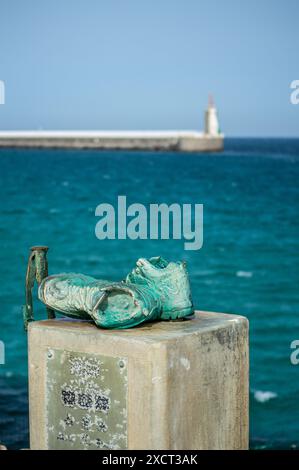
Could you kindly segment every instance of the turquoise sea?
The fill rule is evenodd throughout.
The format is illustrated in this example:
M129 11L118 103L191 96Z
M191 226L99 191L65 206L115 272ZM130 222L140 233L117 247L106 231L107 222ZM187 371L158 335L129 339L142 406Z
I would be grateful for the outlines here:
M249 318L251 355L250 394L251 448L295 448L299 446L299 366L290 365L290 343L299 337L299 213L299 140L243 139L226 139L224 152L217 154L196 154L149 152L114 152L83 150L44 150L0 149L0 340L5 343L6 363L0 366L0 440L11 448L28 447L28 422L26 337L22 325L21 306L24 301L24 280L29 247L38 244L49 245L49 273L77 271L99 277L122 279L138 258L160 254L171 260L184 259L188 262L194 300L198 309L242 314ZM95 235L95 209L102 201L116 205L117 195L126 195L128 203L204 203L204 244L200 251L184 251L183 240L120 240L99 241ZM44 308L38 307L38 317L44 316Z

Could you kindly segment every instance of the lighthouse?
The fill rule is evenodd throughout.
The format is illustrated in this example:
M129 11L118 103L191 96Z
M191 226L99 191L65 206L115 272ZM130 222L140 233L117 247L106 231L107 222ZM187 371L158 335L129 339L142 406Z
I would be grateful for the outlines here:
M205 112L205 134L212 136L219 136L220 132L218 118L217 114L217 110L214 103L213 97L210 94L209 98L208 107L206 111Z

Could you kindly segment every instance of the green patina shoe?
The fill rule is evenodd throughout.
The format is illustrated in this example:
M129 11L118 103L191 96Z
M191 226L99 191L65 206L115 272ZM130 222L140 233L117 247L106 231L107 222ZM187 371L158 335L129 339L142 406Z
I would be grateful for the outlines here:
M173 320L183 318L192 315L194 311L189 280L185 262L168 262L160 257L154 257L149 259L141 258L137 261L136 266L131 273L127 275L125 283L147 287L149 291L154 292L160 299L162 308L161 310L160 319L165 320Z
M67 274L59 274L46 277L41 283L38 290L38 297L46 306L58 311L69 317L80 319L93 320L98 327L109 328L130 328L138 325L144 322L156 320L160 317L161 307L160 301L155 292L141 285L126 283L115 283L103 280L97 280L91 277L80 274L71 273Z

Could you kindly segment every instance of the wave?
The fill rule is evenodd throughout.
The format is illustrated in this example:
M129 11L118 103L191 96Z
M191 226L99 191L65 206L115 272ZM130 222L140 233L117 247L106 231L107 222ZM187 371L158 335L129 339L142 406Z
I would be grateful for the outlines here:
M255 400L260 403L264 403L267 402L272 399L277 398L278 395L274 392L270 391L266 391L257 390L253 391Z
M254 274L250 271L237 271L236 274L237 277L251 278L253 275Z

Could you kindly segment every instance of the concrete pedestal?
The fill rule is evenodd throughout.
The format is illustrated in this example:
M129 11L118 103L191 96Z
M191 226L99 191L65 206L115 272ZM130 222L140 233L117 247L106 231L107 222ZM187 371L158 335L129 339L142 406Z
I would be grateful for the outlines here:
M248 322L244 317L206 312L197 312L194 319L175 322L158 322L127 330L102 330L89 323L65 319L34 322L29 325L29 384L30 406L30 437L31 449L186 449L246 449L248 445Z

